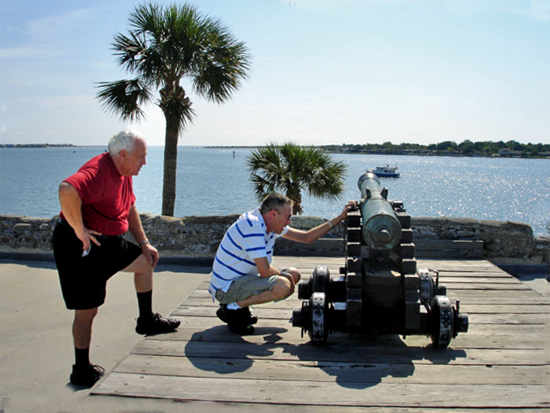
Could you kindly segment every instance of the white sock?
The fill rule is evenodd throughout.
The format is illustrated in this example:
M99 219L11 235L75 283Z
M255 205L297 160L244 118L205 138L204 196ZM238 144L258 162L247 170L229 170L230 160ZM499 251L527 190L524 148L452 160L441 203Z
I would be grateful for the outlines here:
M227 307L228 310L237 310L242 308L238 306L236 302L234 302L227 305Z

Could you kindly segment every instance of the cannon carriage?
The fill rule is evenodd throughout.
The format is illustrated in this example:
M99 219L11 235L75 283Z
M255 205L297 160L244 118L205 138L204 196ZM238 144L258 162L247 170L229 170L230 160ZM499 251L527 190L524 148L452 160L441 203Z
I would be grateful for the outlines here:
M298 298L303 300L301 308L293 311L292 324L308 333L313 344L326 344L330 332L397 334L405 336L418 334L430 336L434 347L446 348L459 332L468 332L468 315L460 313L460 301L453 306L446 294L446 287L440 284L438 272L416 267L411 219L400 201L387 201L388 189L380 187L380 179L372 173L366 173L359 178L358 185L361 195L358 210L349 212L345 224L344 240L345 246L345 264L340 270L340 276L333 277L326 266L318 265L309 280L298 284Z

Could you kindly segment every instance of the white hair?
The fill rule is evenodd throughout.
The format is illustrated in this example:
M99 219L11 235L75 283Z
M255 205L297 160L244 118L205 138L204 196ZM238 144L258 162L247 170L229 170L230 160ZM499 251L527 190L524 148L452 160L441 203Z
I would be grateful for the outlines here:
M108 149L109 153L113 156L117 156L122 150L126 150L129 154L133 151L136 140L143 140L143 136L139 133L135 131L130 129L126 129L113 136L110 140L108 145Z

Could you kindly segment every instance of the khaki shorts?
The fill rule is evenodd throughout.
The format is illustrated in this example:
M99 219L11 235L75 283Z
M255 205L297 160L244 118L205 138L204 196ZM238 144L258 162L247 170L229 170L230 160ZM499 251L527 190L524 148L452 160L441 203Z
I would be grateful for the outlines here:
M221 289L216 292L216 299L222 304L227 304L244 300L254 295L262 294L260 293L272 290L278 279L278 276L274 275L269 277L263 278L258 275L250 274L238 278L232 282L227 292L222 291Z

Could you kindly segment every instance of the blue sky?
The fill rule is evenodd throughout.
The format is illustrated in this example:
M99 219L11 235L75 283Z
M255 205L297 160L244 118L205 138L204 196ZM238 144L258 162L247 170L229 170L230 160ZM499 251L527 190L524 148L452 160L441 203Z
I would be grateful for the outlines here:
M255 145L289 141L306 145L405 142L426 144L445 141L509 141L550 143L550 0L285 0L190 0L201 12L221 20L239 40L246 42L253 60L248 80L224 106L209 103L193 94L188 85L184 84L198 116L180 138L181 145ZM117 66L110 46L115 33L126 32L128 15L137 1L31 0L0 0L0 143L43 143L104 144L110 136L127 126L140 130L151 145L163 145L165 128L162 114L156 105L148 106L146 119L137 124L126 124L103 110L95 97L95 82L112 81L130 77Z

